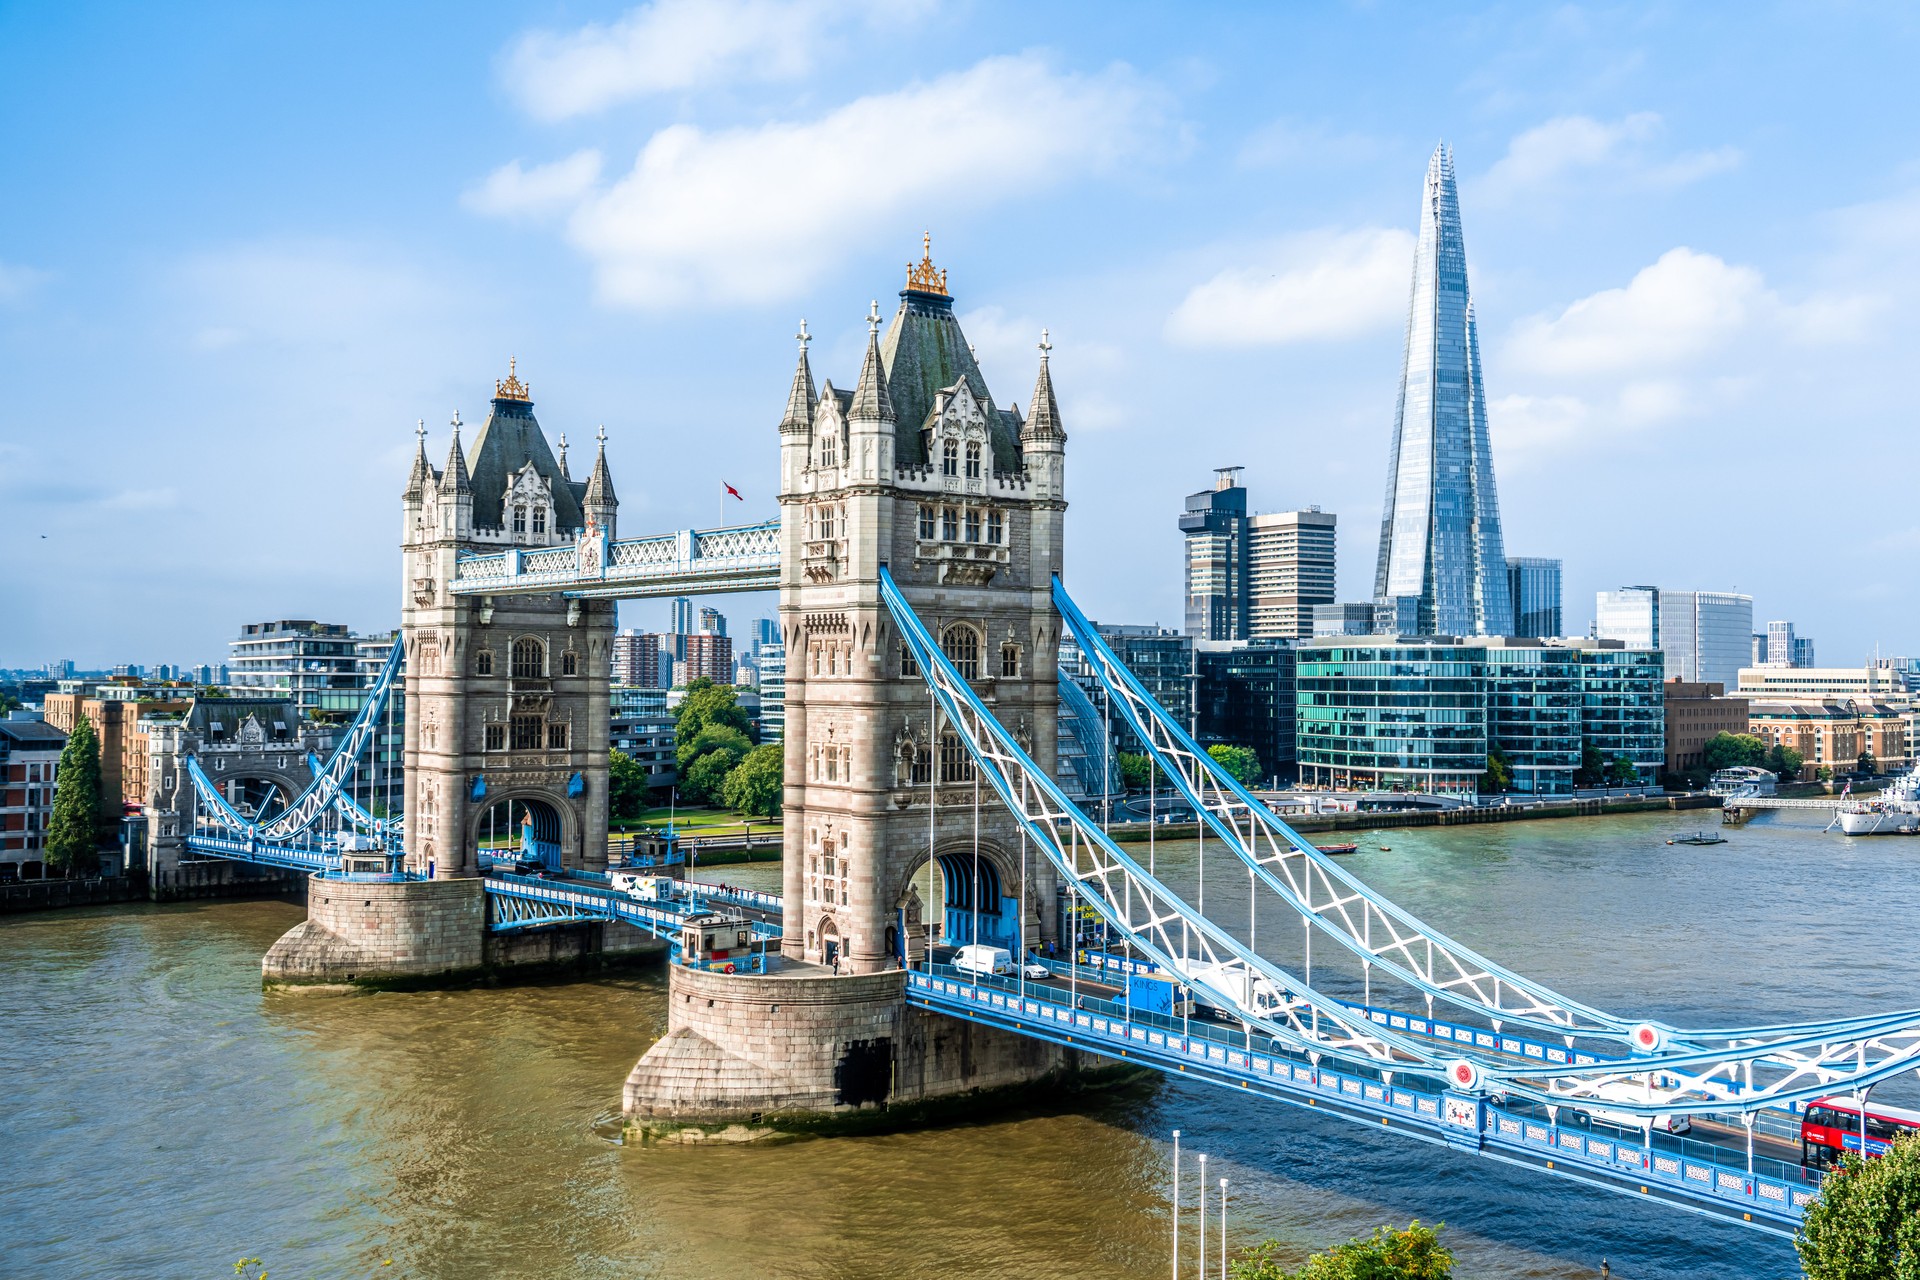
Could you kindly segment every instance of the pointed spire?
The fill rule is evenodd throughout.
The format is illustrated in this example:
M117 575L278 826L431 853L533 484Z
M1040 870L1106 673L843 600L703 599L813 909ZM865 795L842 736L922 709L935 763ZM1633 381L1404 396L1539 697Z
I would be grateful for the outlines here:
M433 474L425 452L424 443L426 432L423 420L416 420L416 454L403 499L407 501L419 501L423 496L426 483Z
M558 467L562 478L571 479L567 460L568 442L563 431L558 438Z
M617 501L610 477L605 455L606 434L603 424L598 431L598 449L596 459L583 498L583 506L613 506Z
M451 422L453 430L451 446L443 476L444 491L453 494L471 494L470 478L460 439L460 430L463 424L456 409Z
M805 322L802 318L796 337L799 345L798 360L785 413L779 425L781 432L803 432L811 427L818 402L811 373L808 355L808 345L812 339Z
M876 299L870 304L869 323L869 344L848 417L849 421L894 422L895 418L887 386L879 348L878 333L880 320L878 304Z
M1041 354L1039 372L1028 415L1022 433L1023 440L1065 440L1065 434L1060 424L1060 415L1050 375L1049 358L1052 347L1049 330L1043 329L1041 341L1038 345Z

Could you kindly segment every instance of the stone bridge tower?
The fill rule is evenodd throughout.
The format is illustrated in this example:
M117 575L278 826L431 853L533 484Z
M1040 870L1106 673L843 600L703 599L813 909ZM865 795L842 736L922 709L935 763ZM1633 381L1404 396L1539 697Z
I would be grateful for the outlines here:
M563 435L557 459L533 414L530 390L510 367L509 378L497 382L489 416L475 440L471 463L463 450L457 413L445 467L437 471L428 464L423 431L404 495L402 640L406 646L405 812L407 865L442 880L477 875L476 848L490 809L504 800L520 801L513 813L532 816L532 841L545 859L567 866L603 867L606 858L609 683L615 604L606 600L570 600L559 595L455 596L449 589L462 553L569 546L589 527L613 538L618 507L605 458L603 430L591 475L584 483L570 478Z
M945 276L922 250L883 337L875 303L864 363L850 392L828 383L816 394L802 324L799 362L781 423L782 580L779 613L787 653L784 886L787 956L869 974L918 955L939 903L922 902L911 883L930 860L942 867L948 939L1014 943L1022 909L1029 944L1054 933L1055 876L1037 852L1026 856L1027 903L1018 904L1023 856L1021 833L989 787L977 780L958 738L935 722L927 690L880 596L878 570L886 565L948 656L1034 757L1050 768L1055 757L1059 620L1050 600L1050 578L1062 564L1064 442L1042 335L1038 380L1027 414L995 403L957 320Z

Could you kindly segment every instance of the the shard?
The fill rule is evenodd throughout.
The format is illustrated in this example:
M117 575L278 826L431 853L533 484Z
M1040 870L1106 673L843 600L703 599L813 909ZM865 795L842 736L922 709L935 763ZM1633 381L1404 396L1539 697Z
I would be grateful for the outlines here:
M1476 325L1470 294L1452 155L1444 142L1435 150L1427 169L1374 592L1399 631L1448 635L1502 634L1511 630L1513 618L1489 440Z

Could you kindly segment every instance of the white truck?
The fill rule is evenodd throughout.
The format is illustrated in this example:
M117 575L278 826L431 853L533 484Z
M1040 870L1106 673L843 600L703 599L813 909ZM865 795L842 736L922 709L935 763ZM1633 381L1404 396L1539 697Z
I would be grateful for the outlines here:
M1200 1003L1236 1020L1241 1018L1243 1009L1260 1016L1271 1018L1283 1015L1289 1006L1286 996L1267 978L1243 968L1192 963L1190 967L1183 967L1183 972L1196 983L1194 992ZM1208 989L1219 993L1224 999L1214 997Z
M673 878L633 871L612 871L609 876L610 886L615 890L637 901L648 902L658 902L673 896Z

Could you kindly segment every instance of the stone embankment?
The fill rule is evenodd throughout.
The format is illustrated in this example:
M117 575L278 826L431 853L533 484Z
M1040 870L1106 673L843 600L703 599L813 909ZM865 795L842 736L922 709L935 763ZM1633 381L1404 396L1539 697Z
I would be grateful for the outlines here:
M1721 808L1719 796L1684 795L1646 798L1594 798L1542 804L1385 812L1369 811L1283 815L1283 820L1296 831L1309 833L1397 828L1435 827L1562 818L1610 816L1624 814ZM1190 839L1198 835L1195 823L1161 825L1154 828L1157 838ZM1111 836L1117 841L1146 841L1149 835L1146 824L1130 824L1111 827Z

